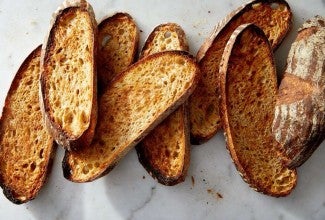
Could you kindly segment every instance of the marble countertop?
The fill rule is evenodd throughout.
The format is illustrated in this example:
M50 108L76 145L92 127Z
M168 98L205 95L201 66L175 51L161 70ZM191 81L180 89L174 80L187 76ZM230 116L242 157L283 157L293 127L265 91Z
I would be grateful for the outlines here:
M200 146L192 146L190 168L185 182L171 187L161 185L151 178L138 161L135 151L131 150L121 161L114 170L106 176L91 183L79 184L70 182L63 178L61 167L61 162L63 155L63 150L58 148L52 172L47 183L42 189L36 199L22 205L15 205L10 202L0 193L0 219L159 219L277 219L281 220L306 219L325 219L325 142L320 146L314 154L303 166L298 169L298 183L294 191L287 198L274 198L260 194L251 189L241 178L235 168L225 147L223 135L219 133L207 143ZM136 1L128 0L90 0L98 20L105 16L118 11L125 11L133 16L141 30L140 37L140 46L154 27L161 23L176 22L183 27L189 40L191 53L195 54L202 43L212 30L215 24L231 11L241 5L244 1L240 0L198 1L192 0L174 1L164 0L150 1L140 0ZM61 0L46 1L28 0L18 0L14 1L2 0L0 4L0 49L0 106L3 106L5 97L15 73L26 56L38 45L42 43L47 32L52 13L61 4ZM284 69L286 59L290 46L296 35L297 28L307 19L317 14L325 15L325 0L290 0L289 2L294 14L294 24L291 32L275 54L279 72Z

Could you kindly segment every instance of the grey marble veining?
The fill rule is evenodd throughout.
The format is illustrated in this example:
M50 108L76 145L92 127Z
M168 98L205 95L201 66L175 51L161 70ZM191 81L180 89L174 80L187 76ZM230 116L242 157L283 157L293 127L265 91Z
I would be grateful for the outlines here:
M185 182L171 187L161 185L151 178L139 163L135 151L131 150L121 161L114 170L104 177L91 183L80 184L72 183L64 179L62 174L61 165L63 150L59 148L54 163L54 167L47 184L43 188L37 198L29 203L17 206L11 203L1 194L0 199L0 219L128 219L132 220L143 219L275 219L283 220L310 219L325 219L325 142L320 146L313 155L303 166L298 169L298 183L296 189L287 198L272 198L253 191L241 178L236 170L226 149L222 133L218 133L212 140L200 146L192 146L190 168ZM195 54L204 40L212 30L215 24L231 11L235 9L245 1L240 0L232 1L225 0L215 1L207 1L181 0L177 1L161 0L157 1L105 0L98 1L90 0L98 20L117 11L125 11L133 16L142 32L140 34L140 47L154 27L162 23L175 22L181 25L186 32L190 46L190 53ZM37 46L42 43L47 32L52 13L60 5L61 0L48 1L24 0L13 1L3 0L0 4L0 106L3 106L5 97L15 73L26 56ZM293 29L275 54L278 70L282 71L285 65L287 55L291 44L295 38L298 27L307 19L317 14L325 15L325 0L289 0L294 16Z

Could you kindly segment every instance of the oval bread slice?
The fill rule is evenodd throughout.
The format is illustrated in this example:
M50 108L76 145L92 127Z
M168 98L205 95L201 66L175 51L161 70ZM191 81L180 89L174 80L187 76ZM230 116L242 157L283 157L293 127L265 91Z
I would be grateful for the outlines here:
M168 51L155 54L142 59L120 74L111 82L102 96L99 101L99 109L101 121L98 125L96 134L90 147L86 147L74 152L66 152L65 159L63 164L64 176L71 181L80 182L91 181L109 172L129 150L139 142L156 126L180 105L186 100L193 90L197 82L199 68L193 58L185 52L176 51L170 52Z
M41 45L28 56L19 69L12 83L6 98L5 104L0 122L0 184L3 189L4 195L12 202L18 204L24 203L35 198L41 188L44 184L50 171L55 151L55 146L52 138L45 126L42 115L39 102L39 85Z
M277 77L271 48L267 39L262 30L253 25L241 25L235 30L227 44L222 57L222 61L220 67L220 107L222 114L222 120L226 138L227 146L237 169L243 178L251 187L260 192L276 197L288 195L295 186L297 177L296 171L286 168L282 162L281 157L278 153L279 146L272 134L272 123L274 116L274 110L276 98L277 86Z
M282 0L256 0L244 5L233 12L217 25L210 36L202 45L197 54L197 59L199 63L201 71L201 78L196 89L191 96L189 100L190 111L191 141L192 144L201 144L213 137L218 130L222 127L219 113L218 100L219 95L217 92L218 88L219 68L222 54L231 34L239 25L247 23L254 23L261 28L267 35L273 49L277 48L290 28L292 15L290 8L286 1Z
M105 89L110 81L118 74L125 70L130 65L135 61L137 50L138 52L139 33L138 29L134 20L129 14L125 13L116 13L114 15L104 19L99 23L98 28L98 53L97 57L98 71L98 93L101 94Z
M45 119L50 132L58 144L69 150L73 149L77 149L80 144L89 144L92 140L97 119L97 89L96 62L97 40L97 26L91 6L85 0L73 0L71 1L65 1L61 8L54 14L54 19L50 29L49 35L42 49L40 86L41 92L41 101Z
M189 127L187 101L170 115L144 138L136 147L137 152L140 162L153 178L157 179L161 183L165 185L174 185L184 181L189 165L190 157ZM157 26L152 32L146 41L141 53L142 58L151 54L163 51L177 50L184 51L188 51L188 45L185 33L181 27L174 23L168 23Z

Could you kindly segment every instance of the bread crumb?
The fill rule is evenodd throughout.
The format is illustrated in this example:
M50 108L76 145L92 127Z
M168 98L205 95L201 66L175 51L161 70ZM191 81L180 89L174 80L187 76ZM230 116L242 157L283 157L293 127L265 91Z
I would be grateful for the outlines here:
M141 177L144 179L145 179L145 176Z
M221 193L217 192L213 189L207 189L207 192L212 195L216 198L218 199L222 199L223 197L223 195Z
M193 176L191 176L192 186L194 186L195 182L195 180Z
M35 21L31 21L31 23L30 24L34 26L38 25L37 24L37 22Z

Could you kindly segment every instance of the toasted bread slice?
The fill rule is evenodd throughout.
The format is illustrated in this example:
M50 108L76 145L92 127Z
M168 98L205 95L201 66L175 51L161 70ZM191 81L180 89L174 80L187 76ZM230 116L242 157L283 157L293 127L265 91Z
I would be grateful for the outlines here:
M139 32L136 23L130 15L126 13L117 13L112 16L102 20L98 26L98 54L97 58L98 72L98 86L99 94L103 92L107 85L117 74L122 72L130 65L135 61L136 55L138 48L139 36Z
M39 102L39 87L40 61L41 45L28 56L19 69L12 83L6 98L5 104L0 122L0 184L3 189L4 195L12 202L18 204L24 203L32 199L34 199L46 180L50 170L55 150L52 138L45 126L43 120Z
M71 1L65 1L63 5L54 15L54 19L49 34L42 49L41 64L41 76L40 80L41 88L41 104L49 131L53 136L57 143L67 149L77 149L79 145L89 144L92 140L97 119L97 89L96 62L97 40L97 26L91 6L85 0L73 0Z
M297 176L295 170L290 170L284 166L278 153L279 146L272 134L272 122L273 122L277 88L277 83L276 68L274 63L272 51L267 38L261 29L254 25L241 25L235 30L227 44L222 57L222 61L220 67L220 86L222 119L229 151L238 171L246 182L257 191L276 197L288 195L296 185Z
M196 90L193 93L189 100L190 111L191 141L192 144L200 144L210 139L222 127L219 113L217 87L218 87L219 67L221 57L227 41L234 30L241 24L250 23L254 23L263 29L271 43L273 49L277 48L280 43L290 28L292 15L288 4L282 0L256 0L241 7L226 17L215 29L211 35L205 42L198 51L197 56L201 70L202 75Z
M193 58L185 52L174 51L172 52L163 52L146 57L133 65L122 73L115 77L99 100L99 111L101 119L97 127L95 136L91 146L86 147L74 152L66 152L63 164L64 176L71 181L80 182L91 181L109 172L127 152L139 142L156 126L181 104L182 104L191 93L196 85L199 68Z
M190 156L189 128L188 111L185 103L171 114L142 140L136 147L137 152L140 162L153 178L157 179L161 183L165 185L174 185L184 181L189 166ZM141 54L141 58L162 51L175 50L188 51L188 46L185 33L181 27L173 22L157 26L148 37Z
M325 17L317 16L305 22L299 31L296 40L292 45L288 56L286 69L279 89L275 111L275 117L273 123L273 132L276 139L283 147L284 152L287 157L285 161L288 167L297 167L303 164L313 153L325 139L325 50Z

